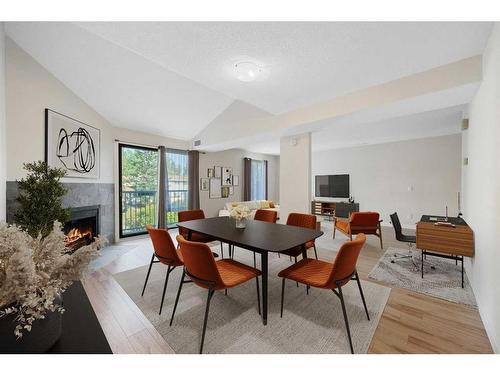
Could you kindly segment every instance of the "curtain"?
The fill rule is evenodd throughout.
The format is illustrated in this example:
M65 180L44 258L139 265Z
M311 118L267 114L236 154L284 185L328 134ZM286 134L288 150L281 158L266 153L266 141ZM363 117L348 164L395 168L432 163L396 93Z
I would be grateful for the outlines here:
M268 161L266 160L264 160L264 164L265 182L264 180L265 188L265 200L268 200Z
M159 153L158 158L159 162L158 173L159 174L158 179L158 217L157 224L158 228L166 228L166 220L165 215L167 210L168 198L168 178L166 164L166 149L163 145L158 147Z
M245 201L250 201L251 199L251 169L252 159L250 158L244 158L244 174L243 178L244 188L243 194L244 192L243 199Z
M191 210L195 209L199 209L200 205L199 196L199 152L195 150L190 150L192 151L188 151L188 209Z

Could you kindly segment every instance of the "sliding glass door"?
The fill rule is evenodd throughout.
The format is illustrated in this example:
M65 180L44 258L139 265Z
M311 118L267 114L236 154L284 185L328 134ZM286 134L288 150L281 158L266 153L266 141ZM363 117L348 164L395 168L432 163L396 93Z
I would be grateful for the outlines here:
M146 225L150 224L154 226L157 224L158 176L158 162L159 154L158 149L132 145L119 144L119 234L120 238L128 237L147 233ZM178 220L177 212L188 209L188 156L187 151L168 149L165 155L166 177L165 195L166 204L165 211L167 226L174 226Z
M147 233L146 228L146 224L156 225L157 219L157 198L158 176L158 150L155 148L149 148L132 145L120 144L119 149L119 233L121 238Z

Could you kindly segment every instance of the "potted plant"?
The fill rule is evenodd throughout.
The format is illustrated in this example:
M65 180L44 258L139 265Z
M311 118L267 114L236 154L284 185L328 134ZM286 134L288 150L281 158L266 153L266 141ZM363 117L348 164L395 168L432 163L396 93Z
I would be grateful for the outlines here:
M246 226L246 219L250 214L250 209L245 205L241 205L241 204L234 207L232 208L230 212L230 217L234 218L236 223L236 228L245 228Z
M18 200L20 207L15 216L16 225L0 224L0 353L41 353L47 350L59 339L61 332L61 315L64 311L62 301L63 293L75 280L79 280L87 269L90 261L96 256L104 241L98 238L92 243L73 252L65 247L65 235L61 229L61 222L65 222L69 216L68 210L62 207L61 203L66 191L60 180L65 174L64 170L50 167L43 161L23 165L28 172L27 177L19 181L20 193Z

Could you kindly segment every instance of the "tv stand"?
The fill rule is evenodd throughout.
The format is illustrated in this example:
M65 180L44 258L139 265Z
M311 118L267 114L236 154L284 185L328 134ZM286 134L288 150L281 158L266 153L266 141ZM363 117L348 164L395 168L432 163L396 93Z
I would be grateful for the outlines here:
M352 212L359 212L359 203L339 202L312 201L312 214L317 215L323 216L329 219L336 217L348 218Z

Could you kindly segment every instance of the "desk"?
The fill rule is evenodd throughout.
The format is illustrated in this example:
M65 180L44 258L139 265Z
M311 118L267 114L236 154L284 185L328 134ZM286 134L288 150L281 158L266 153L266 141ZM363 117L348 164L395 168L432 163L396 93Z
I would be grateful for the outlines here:
M245 249L256 252L261 254L262 290L262 305L263 309L262 314L263 324L267 325L268 297L268 252L274 252L279 253L296 247L301 245L303 258L307 258L307 251L304 244L319 237L324 233L321 231L287 225L277 224L254 220L247 220L245 229L236 228L234 219L227 217L215 217L213 218L203 219L181 222L177 225L188 230L188 240L192 232L198 232L212 237L223 242Z
M464 274L463 263L464 257L474 257L474 246L473 231L462 218L447 218L434 215L423 215L416 228L416 247L422 251L421 270L421 274L423 279L423 267L424 257L427 255L456 260L461 261L462 273L462 289L464 286ZM434 225L438 221L448 221L456 227L440 226Z

